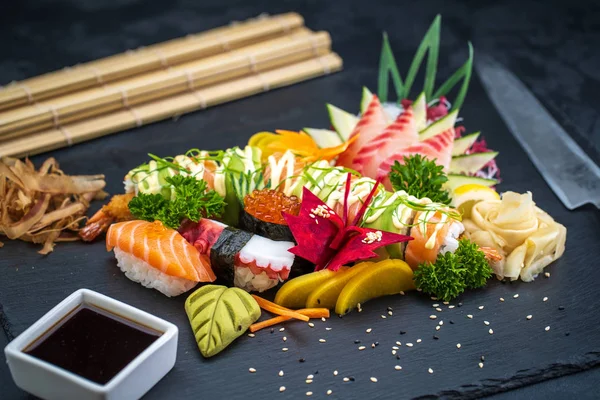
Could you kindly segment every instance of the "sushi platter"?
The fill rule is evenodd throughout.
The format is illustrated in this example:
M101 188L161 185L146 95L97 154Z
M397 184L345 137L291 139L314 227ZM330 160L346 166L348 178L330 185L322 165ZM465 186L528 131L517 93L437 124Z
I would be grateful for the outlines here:
M589 338L600 337L600 326L585 324L587 312L600 304L593 288L600 274L593 264L600 255L599 213L588 208L568 211L560 204L498 116L472 68L477 52L469 42L463 63L446 77L436 76L442 19L438 15L410 53L393 51L396 36L383 35L381 52L372 59L346 57L346 72L222 106L172 122L168 121L24 160L4 158L0 164L0 193L3 197L1 234L0 324L10 344L5 348L9 369L0 365L0 386L8 388L8 398L27 398L26 391L44 398L198 398L296 398L300 397L371 398L477 398L600 365L600 346ZM99 362L80 363L81 354L63 343L78 342L84 334L117 353L104 376L102 353L89 353ZM85 332L86 326L115 327L105 337ZM362 68L371 71L363 83L346 78ZM23 370L42 377L31 385ZM133 348L118 349L127 339L140 346ZM231 114L245 123L232 125ZM139 370L149 377L142 384ZM113 337L116 330L129 339Z

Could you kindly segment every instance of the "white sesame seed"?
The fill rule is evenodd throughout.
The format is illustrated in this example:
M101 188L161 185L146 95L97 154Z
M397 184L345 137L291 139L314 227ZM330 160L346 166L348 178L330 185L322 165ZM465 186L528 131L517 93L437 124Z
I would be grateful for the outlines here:
M358 349L360 351L364 350L365 349L367 348L364 346L359 346Z
M403 345L400 343L402 342L397 341L396 344L399 346Z
M396 350L392 350L392 355L396 355L397 353L397 351Z
M284 376L284 371L282 370L280 370L278 374L280 377Z
M400 291L400 295L405 295L405 292L404 291Z
M400 370L403 368L399 365L397 365L393 368L395 368L395 370Z
M326 322L326 318L325 317L321 317L322 322Z
M431 300L435 301L439 299L436 297L431 297Z
M308 324L309 327L314 328L314 323L310 322Z
M366 333L371 333L372 329L373 328L368 328L367 330L366 328Z
M484 306L482 305L478 307L479 310L483 310L484 308Z
M255 334L254 333L250 333L249 332L248 337L254 338L255 336Z
M251 373L255 373L256 371L256 369L254 368L249 368L249 372Z
M519 294L515 294L514 296L513 294L513 298L515 298L515 299L519 297Z
M388 311L388 315L391 316L393 315L393 312L392 311Z
M329 327L324 328L328 331L333 330L331 329L333 328Z
M312 396L313 392L312 391L308 391L307 393L306 391L306 396Z
M376 377L372 377L370 378L371 382L375 383L379 381L378 380Z
M287 389L286 388L285 386L281 386L279 389L280 392L283 392Z
M444 324L443 321L444 320L439 321L438 325L439 324L441 326Z
M314 378L314 375L310 374L309 374L306 379L309 380L310 380Z
M319 342L324 343L326 342L326 340L321 338L320 340L319 338Z
M487 326L491 325L490 324L490 322L488 321L484 321L484 324Z
M278 330L281 332L282 332L286 329L283 327Z
M442 309L438 307L437 309L436 307L436 311L441 312L442 312Z
M416 340L417 343L421 343L422 341L420 338Z
M531 320L532 319L532 315L527 315L526 318L527 320Z
M285 336L283 337L282 338L282 339L284 342L287 341L287 337Z
M459 349L461 348L461 344L459 343L455 346Z
M435 315L430 315L429 318L433 320L437 319L437 316Z
M479 368L483 368L484 365L483 362L479 362L478 366L479 364Z
M393 351L394 350L398 350L400 348L397 346L392 346Z
M372 343L371 346L373 348L377 347L376 346L375 343Z
M440 307L439 306L439 304L436 303L431 306L434 308Z
M287 352L288 350L289 349L285 347L283 348L282 349L283 352Z
M500 302L504 302L505 301L503 297L501 297L499 298Z
M338 375L338 371L336 369L333 373L334 376L337 376Z
M349 378L348 377L344 377L343 380L344 382L348 382L349 380Z
M328 390L327 390L326 394L329 395L330 395L334 392L330 389Z
M433 374L433 369L431 368L429 368L428 371L430 374Z
M489 332L490 335L494 333L493 331L494 330L490 328L488 332Z
M445 305L449 305L449 302L445 301L442 303Z
M548 299L548 297L544 297L543 300L543 302L546 302Z
M384 319L388 318L384 315L381 315L382 320L383 319Z
M545 329L545 331L549 331L550 330L550 326L546 326Z
M467 318L472 319L473 319L473 315L469 314L468 313Z
M453 305L449 305L448 307L449 309L453 309L456 307Z
M439 325L434 328L439 331L441 327Z
M310 384L314 381L312 379L308 379L304 382L306 382L306 384Z
M409 347L413 347L413 343L406 343L406 346Z
M550 277L550 273L549 272L545 272L544 275L547 279L548 278Z

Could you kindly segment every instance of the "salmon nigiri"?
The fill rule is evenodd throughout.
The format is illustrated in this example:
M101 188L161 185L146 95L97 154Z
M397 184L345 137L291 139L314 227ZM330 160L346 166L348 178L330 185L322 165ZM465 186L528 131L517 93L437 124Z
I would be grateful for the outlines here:
M207 259L201 258L197 249L183 238L176 230L167 228L159 221L151 222L135 220L112 224L107 232L106 241L107 251L114 250L118 265L128 278L148 288L153 288L170 297L179 295L191 289L199 282L213 282L216 278Z

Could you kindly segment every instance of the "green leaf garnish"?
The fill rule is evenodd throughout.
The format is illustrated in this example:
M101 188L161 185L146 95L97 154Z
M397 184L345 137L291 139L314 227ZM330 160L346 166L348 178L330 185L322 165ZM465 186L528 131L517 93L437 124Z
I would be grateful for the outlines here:
M448 193L443 187L444 183L448 180L442 166L438 166L435 162L427 159L418 154L404 157L404 164L400 164L397 160L392 167L389 174L390 181L395 191L403 190L409 194L418 198L422 198L426 197L436 203L449 204L451 200Z
M383 37L382 52L381 50L380 60L378 82L378 96L381 102L386 102L388 97L389 79L388 74L391 75L396 93L397 99L402 99L404 95L404 86L390 45L387 33L383 32Z
M420 44L411 63L406 79L403 95L401 98L408 98L413 83L419 70L425 54L428 53L428 58L426 68L425 78L423 92L424 90L427 99L431 99L435 83L440 39L441 16L438 14L435 18Z
M439 255L434 263L425 263L420 265L414 273L414 279L417 288L444 301L450 301L462 293L467 288L478 288L484 286L489 278L492 276L492 270L484 255L475 244L466 239L459 240L459 247L455 253L446 252L445 254Z
M465 63L447 80L440 87L434 94L432 97L436 99L445 95L452 90L455 85L462 80L463 82L457 96L452 105L451 111L458 109L462 106L468 89L472 73L473 59L473 48L471 42L468 43L469 49L469 57Z
M130 201L128 205L131 213L138 219L149 221L159 220L166 226L174 229L178 228L183 220L186 218L197 223L203 217L207 218L221 215L224 211L225 203L223 198L213 190L207 190L207 182L188 176L176 175L176 176L164 178L168 184L172 185L175 195L175 200L169 200L158 194L139 194Z

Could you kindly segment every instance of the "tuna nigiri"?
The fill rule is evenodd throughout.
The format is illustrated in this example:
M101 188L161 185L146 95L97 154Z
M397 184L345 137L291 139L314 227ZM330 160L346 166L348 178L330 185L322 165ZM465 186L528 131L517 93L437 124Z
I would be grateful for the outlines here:
M136 220L112 224L107 232L106 241L107 251L114 250L118 265L128 278L148 288L154 288L169 297L178 295L188 291L199 282L213 282L216 278L207 259L202 257L196 248L184 239L177 231L164 227L160 221L150 222Z

